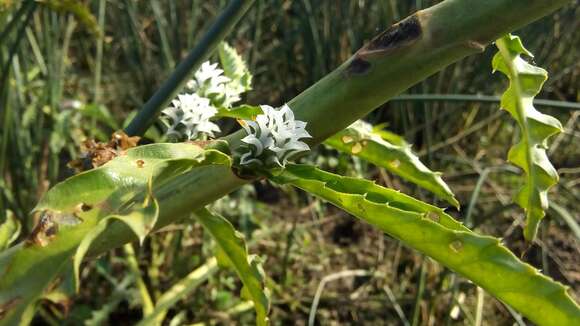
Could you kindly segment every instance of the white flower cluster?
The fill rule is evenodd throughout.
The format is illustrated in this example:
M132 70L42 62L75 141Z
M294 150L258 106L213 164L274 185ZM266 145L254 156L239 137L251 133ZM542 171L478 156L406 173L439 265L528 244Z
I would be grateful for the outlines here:
M229 78L223 75L223 70L218 68L217 67L218 63L211 64L208 60L201 65L198 71L194 74L194 78L187 83L187 87L201 96L210 98L215 106L219 106L228 108L232 106L232 104L240 100L240 96L245 90L235 86L235 83Z
M293 112L287 104L278 109L263 104L261 107L263 114L258 115L254 121L248 120L244 120L242 125L248 135L241 140L245 144L241 146L242 153L240 153L240 165L252 165L270 167L284 167L290 157L298 153L310 150L309 145L299 140L305 138L311 138L311 135L305 130L306 122L295 120Z
M172 101L173 106L169 107L162 111L167 116L172 119L172 124L167 128L166 135L173 135L179 138L183 134L189 140L198 138L201 132L213 137L215 132L221 131L218 126L209 120L217 113L217 109L211 105L209 99L193 93L194 94L180 94L177 99Z
M186 86L188 91L187 93L178 95L177 99L173 100L170 106L161 112L170 119L168 128L165 134L180 138L184 136L189 140L198 138L202 133L213 137L215 132L221 131L218 126L209 120L218 112L217 107L231 108L232 104L240 100L240 94L244 91L231 86L231 79L223 75L223 70L218 68L218 63L211 64L209 61L205 61L195 74L193 79L188 82Z

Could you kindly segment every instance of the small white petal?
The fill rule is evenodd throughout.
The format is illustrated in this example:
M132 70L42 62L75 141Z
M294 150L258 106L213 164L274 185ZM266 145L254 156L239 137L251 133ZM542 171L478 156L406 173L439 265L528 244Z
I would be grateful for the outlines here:
M247 144L252 145L256 148L255 153L256 156L259 156L262 152L264 148L264 146L260 140L253 135L249 135L245 137L241 140L241 141Z
M245 130L248 135L241 141L254 146L260 150L255 152L253 157L261 156L262 152L271 154L262 158L267 165L269 163L281 166L285 166L288 158L297 153L309 150L309 145L299 140L303 138L311 138L311 136L305 128L307 122L300 121L296 121L293 113L289 106L285 105L278 109L275 109L267 105L261 105L263 113L257 116L255 121L246 121L242 124ZM245 158L240 161L242 165L249 161L248 157L252 152L251 150L241 155Z

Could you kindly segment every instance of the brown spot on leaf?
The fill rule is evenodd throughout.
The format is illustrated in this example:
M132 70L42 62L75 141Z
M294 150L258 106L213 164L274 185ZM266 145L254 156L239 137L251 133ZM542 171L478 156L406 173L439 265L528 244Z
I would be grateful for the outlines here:
M46 211L42 213L39 221L30 234L26 240L26 245L38 245L42 247L46 246L55 237L58 232L58 225L55 221L52 212Z
M433 221L438 223L440 221L440 217L438 213L431 211L426 213L426 217Z
M90 205L85 203L81 203L79 206L79 207L82 212L86 212L92 209L93 207Z
M22 301L23 300L19 297L14 297L16 298L9 299L8 301L1 303L0 304L0 320L4 318L9 311L17 305L18 305L20 301Z
M355 57L350 63L347 68L347 74L350 75L360 75L364 74L370 70L371 66L369 62L364 60L359 57Z
M449 244L450 249L456 253L459 253L463 248L463 243L461 240L457 239L453 241Z
M47 238L51 238L55 236L58 232L58 224L56 224L49 226L44 232L44 233Z
M362 143L355 143L351 148L351 153L353 154L357 154L361 152L363 148L364 147L360 144Z
M85 140L82 144L81 148L82 152L80 159L69 161L68 166L80 172L101 166L118 156L124 154L127 149L137 146L140 137L130 137L122 131L113 132L110 142L106 143L95 142L93 139Z
M136 161L137 167L139 168L143 168L145 164L145 161L140 159Z
M343 135L341 139L344 144L346 144L350 143L354 141L354 138L350 136L347 135Z
M416 41L421 36L422 32L421 24L417 15L415 14L393 25L373 39L365 48L367 51L385 51L404 46Z
M485 49L486 45L477 41L467 41L466 44L468 48L473 49L478 52L483 52Z

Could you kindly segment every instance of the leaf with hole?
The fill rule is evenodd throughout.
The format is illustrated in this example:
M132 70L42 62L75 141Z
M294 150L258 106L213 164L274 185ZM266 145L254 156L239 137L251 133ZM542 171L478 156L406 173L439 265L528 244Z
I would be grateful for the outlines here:
M100 237L101 232L120 221L141 240L154 227L158 212L158 199L153 195L168 182L177 179L191 170L206 168L214 164L227 166L231 164L228 156L213 149L205 150L197 145L183 143L179 144L153 144L128 149L101 167L78 174L54 186L40 201L35 209L40 215L39 223L25 242L0 253L0 305L10 303L10 309L3 312L0 325L10 325L27 322L31 316L26 313L42 295L43 292L75 255L75 267L79 266L82 258L89 248L96 243L92 240L98 239L97 244L111 239ZM169 202L173 198L165 196L162 201Z

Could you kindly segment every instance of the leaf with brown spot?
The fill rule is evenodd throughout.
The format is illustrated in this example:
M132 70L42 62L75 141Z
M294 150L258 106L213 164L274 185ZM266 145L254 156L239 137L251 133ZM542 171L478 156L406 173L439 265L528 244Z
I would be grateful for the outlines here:
M29 245L17 245L0 252L0 302L16 297L22 298L4 320L0 320L0 325L12 325L27 322L32 318L37 302L54 291L54 279L61 276L67 265L72 265L72 258L82 242L88 249L93 245L89 236L97 234L99 229L106 229L110 223L99 223L105 220L110 221L121 220L131 227L141 240L154 227L158 209L156 201L151 195L166 183L179 178L196 168L206 168L210 165L224 165L225 170L232 165L229 156L215 150L204 150L196 145L181 143L179 144L151 144L128 149L124 155L118 156L102 166L76 175L58 184L48 191L40 201L34 210L46 215L38 225L30 238ZM142 168L138 169L134 166L137 159L145 162ZM62 304L67 304L63 295L53 299Z
M329 146L343 152L352 154L376 165L384 168L390 172L418 185L432 192L439 197L456 207L460 206L448 185L442 179L440 174L431 170L420 161L417 155L413 153L410 145L405 142L402 138L387 131L376 128L361 120L344 130L327 139L324 143Z
M519 259L496 238L478 234L469 230L442 210L391 189L382 187L368 180L341 176L323 171L312 166L302 165L288 165L284 173L272 179L280 183L293 185L329 202L403 242L408 246L429 256L450 269L467 278L538 324L555 325L580 325L580 308L567 292L567 287L543 275L537 270ZM428 217L433 214L438 214L438 221Z

